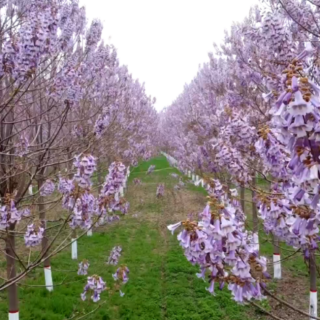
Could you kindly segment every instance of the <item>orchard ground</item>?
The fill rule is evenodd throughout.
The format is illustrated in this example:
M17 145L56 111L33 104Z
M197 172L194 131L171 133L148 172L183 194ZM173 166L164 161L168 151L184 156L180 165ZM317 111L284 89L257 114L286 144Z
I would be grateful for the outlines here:
M44 284L42 267L29 274L19 285L20 307L20 320L59 320L76 319L115 320L119 319L134 320L156 320L160 319L179 320L216 320L221 319L234 320L269 319L254 307L237 305L231 298L227 289L220 291L216 289L216 296L212 296L204 289L209 285L195 276L198 269L186 260L176 238L167 230L166 225L185 219L191 213L198 214L206 204L206 191L202 188L190 184L178 191L173 190L178 181L171 173L181 174L174 168L172 168L164 157L159 156L132 169L125 197L130 201L130 212L117 223L95 229L92 237L82 237L78 242L78 261L71 260L70 248L54 258L51 262L55 287L51 293L39 285ZM86 276L77 276L78 263L85 258L90 262L89 275L98 274L107 282L107 288L113 284L112 274L118 267L106 265L106 261L112 248L118 245L123 249L119 264L126 264L130 270L129 281L122 289L126 296L120 298L119 293L103 292L99 303L92 303L89 294L86 302L79 299L86 282ZM308 281L306 268L301 258L295 257L284 261L284 279L277 282L272 281L268 286L271 292L278 294L300 309L307 311L308 301ZM304 319L269 298L258 305L268 311L272 311L284 319ZM270 238L261 230L261 252L271 260L273 251ZM7 301L6 292L0 292L0 319L7 319ZM157 184L165 182L165 196L161 199L156 198ZM151 175L145 175L151 163L157 167ZM131 181L135 178L141 179L142 184L137 186ZM284 252L282 257L290 255L291 251ZM247 220L250 227L250 213ZM249 203L247 212L251 209ZM272 275L272 265L270 271Z

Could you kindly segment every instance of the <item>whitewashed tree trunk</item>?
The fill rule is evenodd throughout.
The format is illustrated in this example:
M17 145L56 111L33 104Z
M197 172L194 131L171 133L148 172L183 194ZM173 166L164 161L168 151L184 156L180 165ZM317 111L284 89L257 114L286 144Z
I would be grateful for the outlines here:
M273 243L274 248L273 260L274 278L277 279L281 279L282 275L281 266L281 253L280 249L279 240L276 236L274 236Z
M9 314L8 319L11 320L19 320L19 311L14 311L16 312L9 312Z
M314 291L310 291L310 299L309 314L314 317L317 317L317 307L318 301L317 296L317 292L315 289ZM310 317L310 320L314 320L315 319Z
M45 282L46 288L49 292L53 291L53 286L52 273L51 266L48 266L44 267Z
M77 240L75 239L71 239L72 243L72 247L71 250L72 248L71 252L72 250L71 255L73 260L76 260L78 258L77 251Z
M92 236L93 232L92 233L92 228L87 231L87 236Z
M274 277L276 279L281 279L282 274L281 269L281 257L280 253L274 253L273 256L273 261Z
M310 288L310 295L309 312L310 316L317 317L318 316L317 309L318 300L317 297L317 270L315 253L314 252L310 252L309 263L309 268ZM314 318L310 317L310 320Z

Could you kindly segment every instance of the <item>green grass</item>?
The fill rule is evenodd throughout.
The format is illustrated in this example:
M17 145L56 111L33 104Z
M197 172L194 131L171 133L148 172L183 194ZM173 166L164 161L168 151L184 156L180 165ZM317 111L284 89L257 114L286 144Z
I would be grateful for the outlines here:
M42 287L31 287L43 283L43 272L41 268L29 274L19 287L20 305L20 320L63 320L71 318L75 320L93 310L99 305L91 302L89 294L86 302L81 301L80 296L87 278L76 274L79 261L86 259L90 260L89 275L97 274L103 277L109 288L113 285L112 275L117 267L105 265L105 261L114 245L122 245L123 251L119 264L126 264L130 270L129 282L122 288L126 295L121 298L118 293L112 294L106 291L101 296L101 302L105 302L99 309L84 318L90 320L126 320L156 320L160 319L179 320L221 320L247 320L256 318L249 307L240 306L231 300L228 290L218 291L214 298L204 289L209 285L196 277L197 267L191 265L185 258L176 238L166 229L166 225L175 221L174 214L175 197L172 191L177 180L169 175L173 172L179 173L176 168L171 168L164 157L160 156L131 169L127 196L131 205L130 214L117 223L94 231L93 236L81 238L78 242L78 261L71 260L70 248L54 258L52 264L54 284L65 283L55 287L51 294ZM0 319L7 319L7 307L6 294L2 292L0 296ZM156 199L155 194L159 182L165 182L166 188L164 199ZM149 176L145 173L151 164L156 164L156 171ZM134 186L131 180L137 177L142 180L143 186ZM188 189L204 192L203 188L188 186ZM130 216L135 212L139 212L138 219Z

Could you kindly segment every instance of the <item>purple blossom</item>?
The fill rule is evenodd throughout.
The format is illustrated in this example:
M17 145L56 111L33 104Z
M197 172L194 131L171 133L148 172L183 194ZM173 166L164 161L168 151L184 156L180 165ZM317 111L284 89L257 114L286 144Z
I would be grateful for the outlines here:
M26 247L33 247L41 244L43 238L44 232L44 228L37 226L33 223L32 224L27 226L27 230L24 236L25 243Z
M210 284L207 290L214 295L214 287L215 283L219 283L219 288L222 289L225 283L229 283L228 289L232 291L235 300L241 303L248 299L254 298L259 299L263 297L258 289L259 281L263 282L266 277L266 259L257 255L256 247L252 243L253 237L245 231L243 222L245 218L240 206L239 202L229 198L224 188L218 180L214 180L209 189L210 200L200 215L199 213L200 221L192 221L188 220L167 226L172 233L182 225L183 229L178 235L178 239L188 261L199 266L201 271L197 276L203 278L208 269L210 272ZM258 266L261 272L256 279L252 274L252 271L257 269L253 266ZM242 287L237 284L241 282L245 284L245 290L241 291Z
M121 266L123 267L118 268L116 272L112 275L115 281L120 281L124 284L128 282L129 278L128 279L129 269L125 266Z
M119 246L117 246L112 249L108 258L108 261L106 263L109 265L117 265L119 261L119 259L121 255L122 248Z
M107 215L109 211L112 212L116 211L120 211L124 214L128 212L129 207L129 203L124 199L119 197L120 189L123 185L126 179L126 167L120 162L113 162L110 166L108 175L107 175L99 197L99 210L100 214Z
M80 275L87 275L88 271L88 269L90 265L88 260L83 260L83 261L79 263L79 268L77 274Z
M28 209L22 211L17 209L15 205L14 198L13 200L14 195L7 194L4 199L4 205L0 206L0 219L1 217L0 224L0 229L4 229L8 227L11 223L15 223L20 221L23 214L27 214L28 213Z
M93 156L89 155L87 156L83 156L80 160L80 156L76 156L74 161L74 165L77 169L77 173L74 176L74 180L81 188L85 189L90 187L92 183L91 183L90 179L96 169L96 160Z
M42 186L40 190L40 195L43 196L48 196L52 194L54 192L55 188L55 184L50 180L46 180L44 184Z
M84 288L84 292L80 295L82 300L86 300L86 294L90 291L92 291L93 295L92 294L91 298L93 301L94 302L98 302L100 299L100 295L102 292L102 291L106 290L106 284L101 277L97 276L98 275L94 275L92 276L87 278L87 283L85 287Z

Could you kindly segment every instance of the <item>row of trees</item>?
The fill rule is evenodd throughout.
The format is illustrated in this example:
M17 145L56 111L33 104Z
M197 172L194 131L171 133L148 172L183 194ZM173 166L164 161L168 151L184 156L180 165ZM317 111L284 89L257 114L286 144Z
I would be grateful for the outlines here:
M155 100L145 94L144 86L132 78L126 66L120 65L115 47L104 44L101 37L103 27L100 21L95 20L88 26L84 7L79 7L77 0L5 0L0 2L0 96L0 238L3 243L2 252L7 265L7 276L1 280L0 290L8 290L9 302L9 318L18 320L18 283L32 270L42 264L46 268L50 268L50 258L70 245L70 238L74 240L85 233L102 217L119 210L126 211L128 207L124 199L119 198L119 189L125 178L126 166L135 165L139 159L151 157L155 136L152 131L157 125L157 114L153 106ZM97 190L93 188L90 179L94 174L97 178ZM104 184L101 174L111 165ZM84 232L76 234L76 228L81 228ZM39 244L42 249L34 249ZM31 185L34 191L29 193Z
M178 238L189 261L200 266L202 278L209 269L210 292L214 293L214 282L219 283L221 288L226 282L235 300L241 303L263 298L266 293L301 315L317 319L317 267L316 258L318 250L320 217L319 204L320 163L319 152L320 87L319 62L319 45L320 31L318 20L320 13L320 2L300 0L265 0L251 10L244 22L233 25L230 31L225 33L224 44L215 47L215 52L209 55L210 60L202 66L194 80L184 88L183 92L160 116L163 149L179 161L180 168L184 171L190 170L207 179L210 199L199 221L185 221L168 227L173 231L182 225L183 229ZM301 252L309 269L310 281L310 308L309 313L303 311L271 294L266 287L267 274L265 257L260 256L257 238L260 221L266 232L273 235L275 261L279 263L280 248L284 242L292 248L291 257ZM252 232L248 232L248 224L244 222L250 206L252 210ZM241 191L239 196L233 187Z

